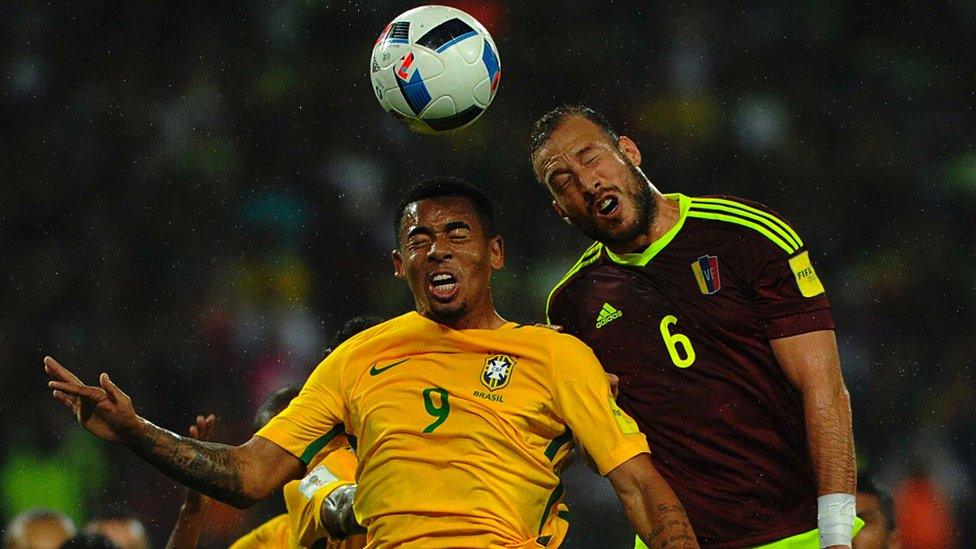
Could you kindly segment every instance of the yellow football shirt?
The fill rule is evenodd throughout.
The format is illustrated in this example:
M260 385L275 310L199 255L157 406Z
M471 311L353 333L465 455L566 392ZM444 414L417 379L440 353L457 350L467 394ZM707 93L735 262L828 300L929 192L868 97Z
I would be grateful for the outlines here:
M230 545L230 549L297 549L301 547L290 535L289 523L287 515L283 514L273 517Z
M635 423L614 404L605 374L591 350L576 338L546 329L509 323L497 330L453 330L411 312L359 333L335 350L314 371L300 393L287 408L257 433L307 462L338 434L349 433L358 441L356 516L369 530L369 546L464 547L538 547L536 540L561 496L562 488L556 471L574 435L587 448L602 475L648 448Z

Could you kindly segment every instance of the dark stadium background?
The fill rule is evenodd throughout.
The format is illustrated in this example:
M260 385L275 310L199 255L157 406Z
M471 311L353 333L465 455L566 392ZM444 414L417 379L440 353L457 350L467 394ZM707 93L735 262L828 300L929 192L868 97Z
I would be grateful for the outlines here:
M846 380L852 393L859 464L895 493L909 547L976 547L976 383L973 378L976 206L976 3L807 1L727 3L457 2L489 27L502 55L502 85L493 105L474 126L450 138L411 135L380 110L370 88L367 65L374 39L388 21L415 2L242 2L238 3L2 2L0 11L0 520L34 504L61 508L80 521L102 505L123 503L145 522L160 547L180 505L181 489L122 449L96 442L76 427L46 388L40 358L50 353L91 381L104 369L133 397L140 414L182 433L196 413L216 413L222 442L245 441L254 409L267 392L285 382L299 382L317 361L326 340L350 315L394 315L412 307L406 287L392 277L390 216L398 191L425 174L457 174L485 186L501 210L509 266L495 280L496 305L505 317L524 322L540 321L547 292L586 244L554 215L527 162L528 131L536 116L562 102L583 101L602 111L643 148L645 172L663 192L732 194L764 202L792 221L809 246L834 308ZM573 522L567 547L628 547L633 541L606 483L576 467L566 475ZM245 513L217 508L201 546L222 546L275 510L272 501Z

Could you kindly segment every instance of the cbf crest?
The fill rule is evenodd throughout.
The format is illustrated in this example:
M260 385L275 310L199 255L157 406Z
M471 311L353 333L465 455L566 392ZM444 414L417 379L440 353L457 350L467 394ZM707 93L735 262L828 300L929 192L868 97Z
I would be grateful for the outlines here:
M493 391L504 388L509 384L514 366L516 361L507 355L501 354L488 357L480 379L482 384L491 391Z

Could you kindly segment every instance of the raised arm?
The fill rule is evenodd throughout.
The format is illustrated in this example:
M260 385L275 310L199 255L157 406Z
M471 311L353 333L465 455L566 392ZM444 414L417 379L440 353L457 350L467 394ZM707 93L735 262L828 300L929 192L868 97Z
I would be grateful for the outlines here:
M669 485L653 465L648 454L644 453L633 457L610 471L606 476L613 486L636 533L649 548L697 548L699 545L683 507Z
M127 446L135 453L168 476L190 488L237 507L247 507L263 499L288 481L301 475L304 467L300 460L276 444L259 437L254 437L243 445L235 446L200 441L181 436L153 424L137 415L129 397L116 386L104 372L100 377L100 386L89 386L49 356L44 361L54 397L73 411L79 424L100 438Z
M790 337L771 340L771 345L778 362L785 375L802 396L809 451L817 479L819 516L836 517L835 521L818 520L825 547L850 547L856 485L856 470L849 394L843 381L835 336L833 330L821 330Z
M203 527L205 514L211 499L193 490L186 489L185 497L175 524L164 549L194 549L197 545ZM216 419L213 414L206 417L198 415L195 424L189 427L189 434L192 439L208 441L212 439Z

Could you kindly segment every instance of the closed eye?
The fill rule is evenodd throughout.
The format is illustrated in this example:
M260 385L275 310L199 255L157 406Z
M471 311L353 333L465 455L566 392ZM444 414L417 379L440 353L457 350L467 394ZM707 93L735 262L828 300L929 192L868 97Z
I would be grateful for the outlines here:
M562 172L554 175L550 178L551 185L555 188L559 189L563 189L567 187L572 181L573 177L571 173L566 172Z
M412 250L416 250L421 249L430 245L431 238L427 235L417 235L409 238L407 245L407 249Z

